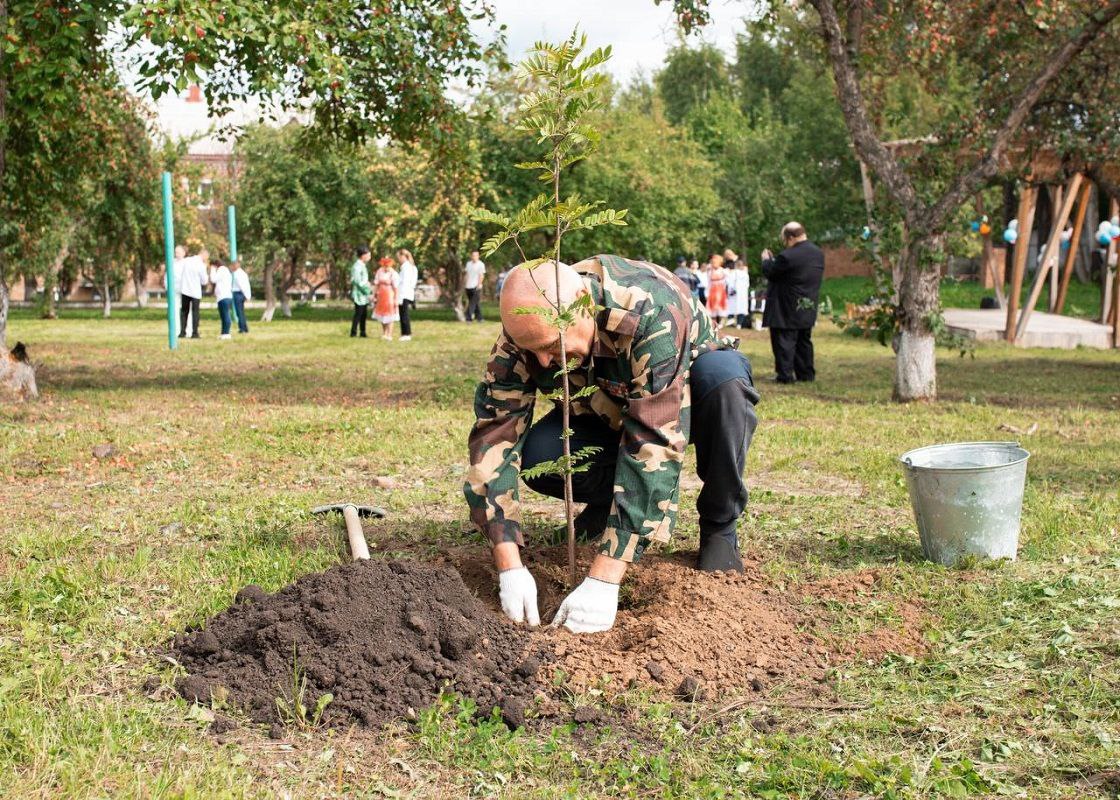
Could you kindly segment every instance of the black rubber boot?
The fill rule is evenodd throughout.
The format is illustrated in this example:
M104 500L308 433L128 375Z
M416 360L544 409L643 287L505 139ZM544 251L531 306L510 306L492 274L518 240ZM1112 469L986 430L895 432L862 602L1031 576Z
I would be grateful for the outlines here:
M730 534L702 537L697 563L697 570L708 572L735 571L740 573L744 571L739 551L736 532Z
M583 542L590 542L596 540L604 533L610 511L610 505L593 505L589 504L575 517L574 524L577 540Z

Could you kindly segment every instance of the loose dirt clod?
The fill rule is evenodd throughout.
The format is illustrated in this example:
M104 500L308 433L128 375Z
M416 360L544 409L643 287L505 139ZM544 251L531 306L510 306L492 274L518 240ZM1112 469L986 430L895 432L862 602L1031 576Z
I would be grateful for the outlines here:
M690 702L696 702L704 699L704 694L702 686L699 680L692 676L685 676L676 689L675 694L678 698Z
M370 726L410 716L433 703L445 686L476 702L482 714L497 706L509 725L521 725L537 690L536 671L546 658L544 641L533 646L528 632L504 621L470 593L453 569L407 562L359 561L305 576L271 596L253 585L239 591L234 605L209 620L203 629L178 636L173 643L176 659L190 671L176 686L188 700L209 703L217 687L224 687L229 702L242 708L253 720L274 725L287 721L278 709L278 697L290 708L301 702L310 718L321 696L332 694L319 723L342 726L356 721Z

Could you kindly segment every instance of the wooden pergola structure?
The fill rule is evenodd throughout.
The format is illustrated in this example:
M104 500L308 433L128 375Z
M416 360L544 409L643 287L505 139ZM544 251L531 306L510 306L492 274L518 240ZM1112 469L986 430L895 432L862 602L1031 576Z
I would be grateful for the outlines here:
M1027 166L1025 184L1020 194L1017 213L1018 235L1010 257L1009 290L1005 298L1002 287L1003 276L996 274L992 264L994 227L983 235L983 269L988 270L1001 307L1007 311L1003 337L1010 343L1021 341L1043 288L1048 287L1048 311L1061 316L1077 258L1078 248L1088 211L1094 201L1092 172L1115 185L1120 185L1120 162L1103 165L1071 162L1056 151L1045 149L1033 153ZM1117 276L1117 242L1113 239L1105 253L1102 281L1102 324L1110 326L1111 347L1120 348L1120 280ZM1027 302L1020 305L1040 194L1049 187L1055 211L1030 289ZM902 156L915 154L937 140L931 137L885 142L888 148ZM1018 174L1027 157L1025 149L1019 148L1005 156L1001 171L1004 175ZM868 168L860 161L864 197L870 219L874 204L874 188ZM1072 218L1073 224L1071 244L1061 264L1060 236ZM1111 195L1107 218L1120 214L1120 200ZM982 208L978 197L977 208Z
M1093 180L1088 173L1096 165L1079 165L1071 171L1054 152L1046 151L1035 156L1018 206L1019 234L1014 247L1007 304L1006 341L1013 343L1022 338L1044 286L1049 282L1049 312L1057 314L1063 312L1069 286L1085 221L1093 196ZM1038 265L1027 300L1020 310L1019 305L1040 191L1047 185L1055 186L1054 207L1057 211L1052 220L1045 247L1039 257ZM1105 250L1102 279L1102 323L1112 327L1112 347L1120 347L1120 280L1116 279L1117 241L1113 239ZM1060 236L1072 218L1073 230L1064 264L1060 263ZM1114 196L1109 199L1107 219L1120 214L1120 201ZM1098 167L1101 173L1120 178L1120 167L1111 165Z

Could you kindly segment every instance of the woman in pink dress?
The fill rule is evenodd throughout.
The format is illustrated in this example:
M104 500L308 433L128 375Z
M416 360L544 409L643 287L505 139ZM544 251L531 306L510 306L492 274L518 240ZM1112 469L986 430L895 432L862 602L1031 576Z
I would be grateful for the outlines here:
M709 272L709 286L707 296L707 308L717 331L722 327L723 320L727 316L728 300L728 288L727 273L723 266L723 258L714 254L711 258L711 266Z
M382 339L392 340L392 325L399 317L399 275L393 267L393 260L389 258L381 258L379 262L379 268L375 274L372 282L375 296L375 307L373 315L382 325L383 331Z

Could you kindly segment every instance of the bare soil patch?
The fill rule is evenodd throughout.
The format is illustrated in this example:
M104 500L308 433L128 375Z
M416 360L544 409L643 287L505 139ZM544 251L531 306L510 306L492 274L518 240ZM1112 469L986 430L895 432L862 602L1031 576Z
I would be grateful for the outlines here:
M537 634L549 637L555 660L547 669L563 669L571 687L580 690L605 684L617 690L639 685L663 694L698 699L726 694L764 693L776 684L809 690L824 681L830 666L857 658L876 660L891 652L915 655L925 649L922 636L923 614L917 606L901 603L905 623L901 628L878 625L854 640L840 640L827 630L832 619L803 603L806 596L826 596L842 602L881 590L876 575L865 571L817 585L781 587L763 573L761 562L744 559L745 573L700 573L691 566L696 555L662 556L650 554L631 569L624 584L614 629L603 634L578 636L562 631L544 631ZM558 547L524 550L523 557L537 581L542 620L550 620L568 592L565 550ZM488 552L484 548L466 547L444 551L446 559L461 574L466 585L498 613L497 577ZM585 547L580 553L581 569L588 565L594 550Z
M559 696L600 687L612 692L641 686L659 695L693 701L768 695L777 685L796 694L821 694L830 666L857 658L878 659L890 652L917 654L923 650L919 607L901 604L902 625L880 625L849 639L831 634L828 614L804 599L809 596L853 604L881 590L876 573L865 571L801 587L780 586L764 574L761 562L746 560L744 573L702 574L691 567L691 556L648 556L628 574L614 628L603 634L579 636L546 627L533 631L510 624L500 613L495 570L486 547L461 547L443 551L441 564L377 560L348 564L306 576L271 596L252 586L240 591L234 605L173 642L174 657L190 671L176 685L183 697L205 703L227 698L255 721L275 725L291 721L282 706L298 698L310 710L324 693L334 696L323 712L322 724L376 726L397 719L409 719L448 689L474 700L482 714L497 706L510 726L524 723L526 711L546 717L560 712ZM550 620L568 591L564 547L525 550L525 559L537 580L542 620ZM579 553L584 568L594 554L588 546Z

